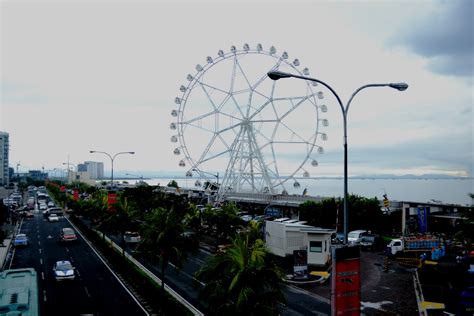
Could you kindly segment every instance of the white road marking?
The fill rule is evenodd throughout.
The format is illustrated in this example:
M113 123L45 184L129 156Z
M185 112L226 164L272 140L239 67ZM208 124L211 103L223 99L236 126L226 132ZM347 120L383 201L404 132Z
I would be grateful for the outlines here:
M43 261L40 257L40 263L42 266L43 262Z
M41 272L42 280L45 280L44 272Z
M41 254L42 253L42 249L40 247L39 249L39 253Z
M43 300L46 301L47 301L46 292L44 289L43 294Z
M41 243L42 242L38 241L38 245L41 245Z
M79 278L80 276L81 278L80 272L79 274L79 270L76 269L75 272Z
M89 298L91 297L90 293L88 291L87 287L84 287L86 293Z

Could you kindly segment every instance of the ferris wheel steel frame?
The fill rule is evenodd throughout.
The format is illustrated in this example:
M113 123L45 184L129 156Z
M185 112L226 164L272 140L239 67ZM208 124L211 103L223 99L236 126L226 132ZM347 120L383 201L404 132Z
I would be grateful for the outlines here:
M306 94L302 96L274 98L276 82L272 82L270 97L256 90L267 78L267 71L277 70L283 65L302 75L308 75L310 71L306 68L299 70L299 59L289 62L287 52L277 56L276 49L272 46L269 51L264 51L260 44L253 50L246 43L243 50L237 50L233 45L230 52L225 53L220 49L217 58L207 57L204 67L198 64L194 75L187 75L188 84L179 86L183 96L175 98L175 103L179 106L178 110L172 110L172 116L178 120L169 127L178 132L170 140L181 145L173 150L176 155L185 154L179 163L180 167L186 167L186 161L191 165L185 176L192 177L195 170L202 178L209 179L210 171L201 169L203 164L227 154L229 158L222 182L219 186L219 198L228 192L256 192L274 194L278 193L277 188L281 187L283 193L288 193L284 184L292 178L295 188L300 187L295 175L303 169L302 178L309 178L309 172L303 167L311 157L316 147L319 154L324 152L323 147L317 144L318 139L327 140L327 134L320 132L320 125L327 126L328 120L320 118L321 112L327 112L327 105L318 105L317 100L323 99L323 93L312 91L318 85L314 83L306 83ZM306 138L301 136L285 123L284 119L305 102L310 102L314 107L316 115L312 137ZM274 146L277 144L290 145L300 144L306 147L306 152L302 156L300 165L287 175L281 175ZM271 69L264 69L256 82L252 84L246 76L238 58L252 54L264 55L275 60ZM205 78L207 72L220 63L233 58L230 86L228 91L206 83ZM185 130L190 127L197 128L210 133L210 139L199 156L194 158L188 149ZM194 89L201 89L207 97L211 110L194 117L186 118L186 106L193 106L190 102ZM247 89L233 91L237 72L241 73L248 85ZM269 137L260 131L257 124L275 123L275 127ZM280 116L274 103L280 101L290 102L291 107ZM291 134L290 140L275 140L279 127ZM209 155L210 151L217 139L225 146L224 150ZM261 117L261 113L268 106L276 114L274 119ZM227 96L219 103L215 102L209 93L217 91ZM249 93L248 104L239 104L235 95ZM254 93L267 100L257 106L251 104ZM202 121L214 117L214 129L203 127ZM232 114L221 111L228 102L236 106ZM221 134L231 131L236 135L230 144ZM233 123L221 129L220 120L225 117ZM261 153L266 148L272 153L268 158ZM313 158L310 165L314 167L318 165L317 160Z

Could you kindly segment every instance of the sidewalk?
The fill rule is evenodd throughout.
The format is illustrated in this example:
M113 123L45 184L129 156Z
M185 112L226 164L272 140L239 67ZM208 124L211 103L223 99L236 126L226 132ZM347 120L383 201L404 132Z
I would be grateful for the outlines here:
M11 246L11 241L12 241L11 237L8 237L4 239L3 244L4 245L0 244L0 271L4 270L3 269L4 264Z

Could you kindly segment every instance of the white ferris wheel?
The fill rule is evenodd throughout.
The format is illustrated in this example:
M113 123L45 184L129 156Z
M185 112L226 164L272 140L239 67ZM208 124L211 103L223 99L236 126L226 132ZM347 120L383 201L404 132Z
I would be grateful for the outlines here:
M327 140L327 135L319 130L329 124L321 115L328 110L323 101L323 92L319 91L316 83L298 80L274 81L267 77L267 71L279 70L301 75L309 75L309 69L301 67L298 59L289 60L287 52L279 54L273 46L266 52L259 43L254 50L246 43L241 50L232 45L230 52L218 51L217 57L207 56L205 64L196 64L195 73L186 75L187 82L178 88L183 95L175 98L176 108L170 113L174 119L169 128L175 133L171 136L171 142L176 143L174 154L181 157L178 165L184 169L187 177L198 176L197 185L203 180L214 181L213 176L223 175L219 188L220 197L228 192L253 192L275 194L288 192L287 186L300 187L299 178L310 178L310 168L319 166L315 155L325 152L319 142Z

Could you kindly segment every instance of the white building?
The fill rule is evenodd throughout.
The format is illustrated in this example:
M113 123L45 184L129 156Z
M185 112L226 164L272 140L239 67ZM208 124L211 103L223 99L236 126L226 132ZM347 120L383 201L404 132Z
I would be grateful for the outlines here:
M84 164L86 167L88 174L89 172L90 178L91 179L103 179L104 175L104 164L101 162L89 161L85 161Z
M5 186L9 185L9 134L5 132L0 132L0 186Z
M331 235L337 231L334 230L315 227L307 225L303 222L296 220L291 220L287 218L283 218L265 222L265 239L268 249L274 254L281 257L292 256L294 250L307 250L307 254L308 266L325 266L330 263L331 245Z

